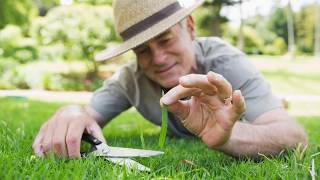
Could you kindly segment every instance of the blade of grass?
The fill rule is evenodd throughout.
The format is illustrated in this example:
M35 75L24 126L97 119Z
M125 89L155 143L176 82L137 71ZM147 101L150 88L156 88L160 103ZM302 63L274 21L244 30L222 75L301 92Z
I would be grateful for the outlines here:
M317 179L315 178L316 176L315 168L314 159L312 159L311 171L310 172L312 179L313 180Z
M159 147L162 148L163 148L165 143L167 130L168 118L167 105L163 104L162 109L162 122L160 134L159 141Z
M145 144L143 132L141 130L140 137L140 138L142 149L145 149Z

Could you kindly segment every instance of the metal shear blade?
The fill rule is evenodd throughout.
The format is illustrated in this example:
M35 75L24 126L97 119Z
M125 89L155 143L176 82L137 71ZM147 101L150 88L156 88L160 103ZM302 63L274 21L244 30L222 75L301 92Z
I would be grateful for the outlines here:
M103 143L101 144L96 146L96 148L97 150L93 152L94 154L98 156L102 156L122 158L143 157L148 157L161 155L164 153L160 151L147 150L137 149L128 148L116 147L112 147Z
M164 154L164 152L160 151L137 149L118 147L113 147L109 146L105 143L102 142L90 134L84 133L81 139L89 143L93 146L95 150L87 154L91 154L95 156L99 156L106 157L106 161L107 160L119 165L124 166L124 165L129 168L136 168L141 171L149 171L151 170L147 167L129 158L138 157L147 157L156 156Z
M147 157L156 156L164 154L164 152L160 151L147 150L139 149L126 148L118 147L113 147L109 146L105 143L102 142L90 134L84 133L81 139L93 145L95 150L91 152L93 154L97 156L103 156L110 157L123 158L142 157Z

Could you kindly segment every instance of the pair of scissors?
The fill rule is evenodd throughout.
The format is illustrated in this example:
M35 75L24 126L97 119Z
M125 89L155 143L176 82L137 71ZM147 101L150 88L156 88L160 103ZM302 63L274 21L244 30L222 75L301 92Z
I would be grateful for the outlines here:
M103 157L107 160L113 163L117 164L121 166L125 166L128 168L135 168L139 170L140 171L145 171L150 172L150 168L147 167L129 158L140 157L147 157L156 156L164 154L164 152L160 151L137 149L118 147L113 147L106 144L99 140L95 137L87 133L83 133L82 138L82 140L92 145L94 150L88 153L81 153L81 157L85 157L89 155L95 155L93 156Z

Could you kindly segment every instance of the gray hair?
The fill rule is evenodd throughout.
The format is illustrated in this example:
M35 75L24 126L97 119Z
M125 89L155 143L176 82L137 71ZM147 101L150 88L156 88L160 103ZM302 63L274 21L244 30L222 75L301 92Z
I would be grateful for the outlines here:
M187 27L187 18L182 19L181 22L180 20L178 24L184 29L188 28Z

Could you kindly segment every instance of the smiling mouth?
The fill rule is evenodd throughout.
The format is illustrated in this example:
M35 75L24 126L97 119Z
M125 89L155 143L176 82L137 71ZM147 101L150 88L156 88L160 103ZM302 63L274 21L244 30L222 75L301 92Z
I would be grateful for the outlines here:
M176 65L176 63L172 65L167 68L160 70L156 71L157 75L158 74L164 73L168 71Z

